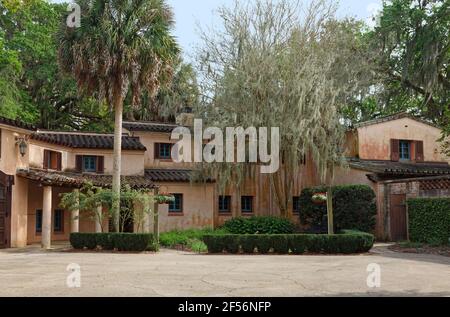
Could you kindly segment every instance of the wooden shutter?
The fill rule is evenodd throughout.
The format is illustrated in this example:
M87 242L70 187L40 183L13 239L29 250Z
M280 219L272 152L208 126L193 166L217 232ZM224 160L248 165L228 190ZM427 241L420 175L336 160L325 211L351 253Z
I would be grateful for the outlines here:
M415 158L417 162L424 162L424 146L423 141L415 141Z
M76 155L76 167L75 167L77 172L82 172L82 170L83 156L81 155Z
M60 171L62 170L62 153L58 152L56 153L57 159L57 170Z
M154 152L154 157L155 159L159 159L160 157L160 145L159 143L155 143L154 150L155 154Z
M104 156L97 156L97 173L101 173L100 174L104 173Z
M50 168L49 164L50 152L49 150L44 150L43 161L43 167L44 169L48 169Z
M392 139L391 142L391 161L398 162L400 158L399 147L399 140L397 139Z

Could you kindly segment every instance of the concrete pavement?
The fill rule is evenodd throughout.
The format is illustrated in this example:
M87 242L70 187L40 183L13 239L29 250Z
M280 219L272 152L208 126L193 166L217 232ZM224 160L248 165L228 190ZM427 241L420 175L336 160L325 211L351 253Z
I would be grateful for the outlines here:
M384 246L378 246L370 254L351 256L294 256L258 255L201 255L164 249L158 254L147 253L141 254L125 254L55 251L45 252L33 247L21 250L0 250L0 296L257 296L450 296L450 258L432 255L403 254L390 251ZM367 268L370 263L379 264L381 271L381 288L369 288L366 283L368 275ZM70 263L80 265L81 288L68 288L66 281L71 272L65 271Z

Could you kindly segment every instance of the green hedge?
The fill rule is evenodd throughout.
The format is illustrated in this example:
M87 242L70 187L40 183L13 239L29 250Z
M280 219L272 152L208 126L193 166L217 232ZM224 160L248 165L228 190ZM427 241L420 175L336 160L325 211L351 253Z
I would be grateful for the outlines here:
M290 220L278 217L266 216L255 216L251 217L239 217L231 219L225 222L222 229L229 233L234 234L286 234L293 233L295 229L295 226Z
M414 242L418 242L436 245L448 244L450 237L450 198L418 198L416 199L409 199L407 202L408 206L409 224L409 232L410 240Z
M286 254L291 253L295 254L312 253L337 254L350 254L368 252L372 247L375 239L373 235L360 232L356 233L355 232L334 235L298 234L266 235L239 235L233 234L209 235L205 235L203 239L208 248L208 253L220 253L224 252L231 253L253 253L257 250L261 254L266 254L272 252L278 254Z
M373 232L375 227L376 219L376 207L375 194L371 187L364 185L347 185L343 186L337 186L333 187L333 205L335 232L338 232L343 229L353 229L365 232ZM318 205L313 203L311 199L314 193L327 191L327 187L304 188L300 197L300 220L303 225L310 226L314 232L327 233L327 212L326 205Z
M93 250L97 248L104 250L133 251L155 251L159 248L154 243L153 234L116 233L70 233L70 243L74 249L86 249Z

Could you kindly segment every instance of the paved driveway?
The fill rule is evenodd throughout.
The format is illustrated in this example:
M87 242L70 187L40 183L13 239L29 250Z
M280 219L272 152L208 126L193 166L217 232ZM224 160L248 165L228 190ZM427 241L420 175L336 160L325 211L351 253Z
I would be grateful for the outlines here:
M327 296L331 295L344 296L401 296L405 295L420 296L450 296L450 258L441 256L404 254L394 253L379 245L371 254L354 256L255 256L233 255L200 255L183 252L164 250L157 254L130 254L80 253L59 251L43 252L36 248L28 248L24 250L0 250L0 296L259 296ZM372 262L381 266L381 287L372 289L367 286L367 268ZM70 273L66 269L70 263L78 264L81 269L81 288L67 288L66 281Z

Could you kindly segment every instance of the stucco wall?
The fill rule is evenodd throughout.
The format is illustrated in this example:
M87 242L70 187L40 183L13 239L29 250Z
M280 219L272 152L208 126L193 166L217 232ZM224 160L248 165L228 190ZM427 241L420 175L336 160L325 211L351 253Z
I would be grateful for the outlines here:
M361 159L382 160L391 160L391 152L390 145L391 139L395 139L417 141L424 141L424 157L425 161L436 162L450 161L450 159L440 153L440 145L437 141L441 136L441 130L432 126L426 124L409 118L400 119L358 128L359 148L359 155Z
M30 167L43 168L43 155L45 149L61 152L62 154L62 170L74 170L76 162L76 155L89 155L104 156L104 162L105 174L112 174L113 170L113 154L112 150L79 149L73 149L56 145L53 145L33 140L30 144ZM122 151L122 175L144 175L144 152L140 151Z
M174 183L157 183L160 187L161 192L166 192L174 194L183 194L183 213L180 215L169 215L168 209L168 205L159 205L159 216L160 232L164 232L179 229L208 228L213 228L214 206L214 184L206 184ZM153 219L150 222L150 228L153 228Z

